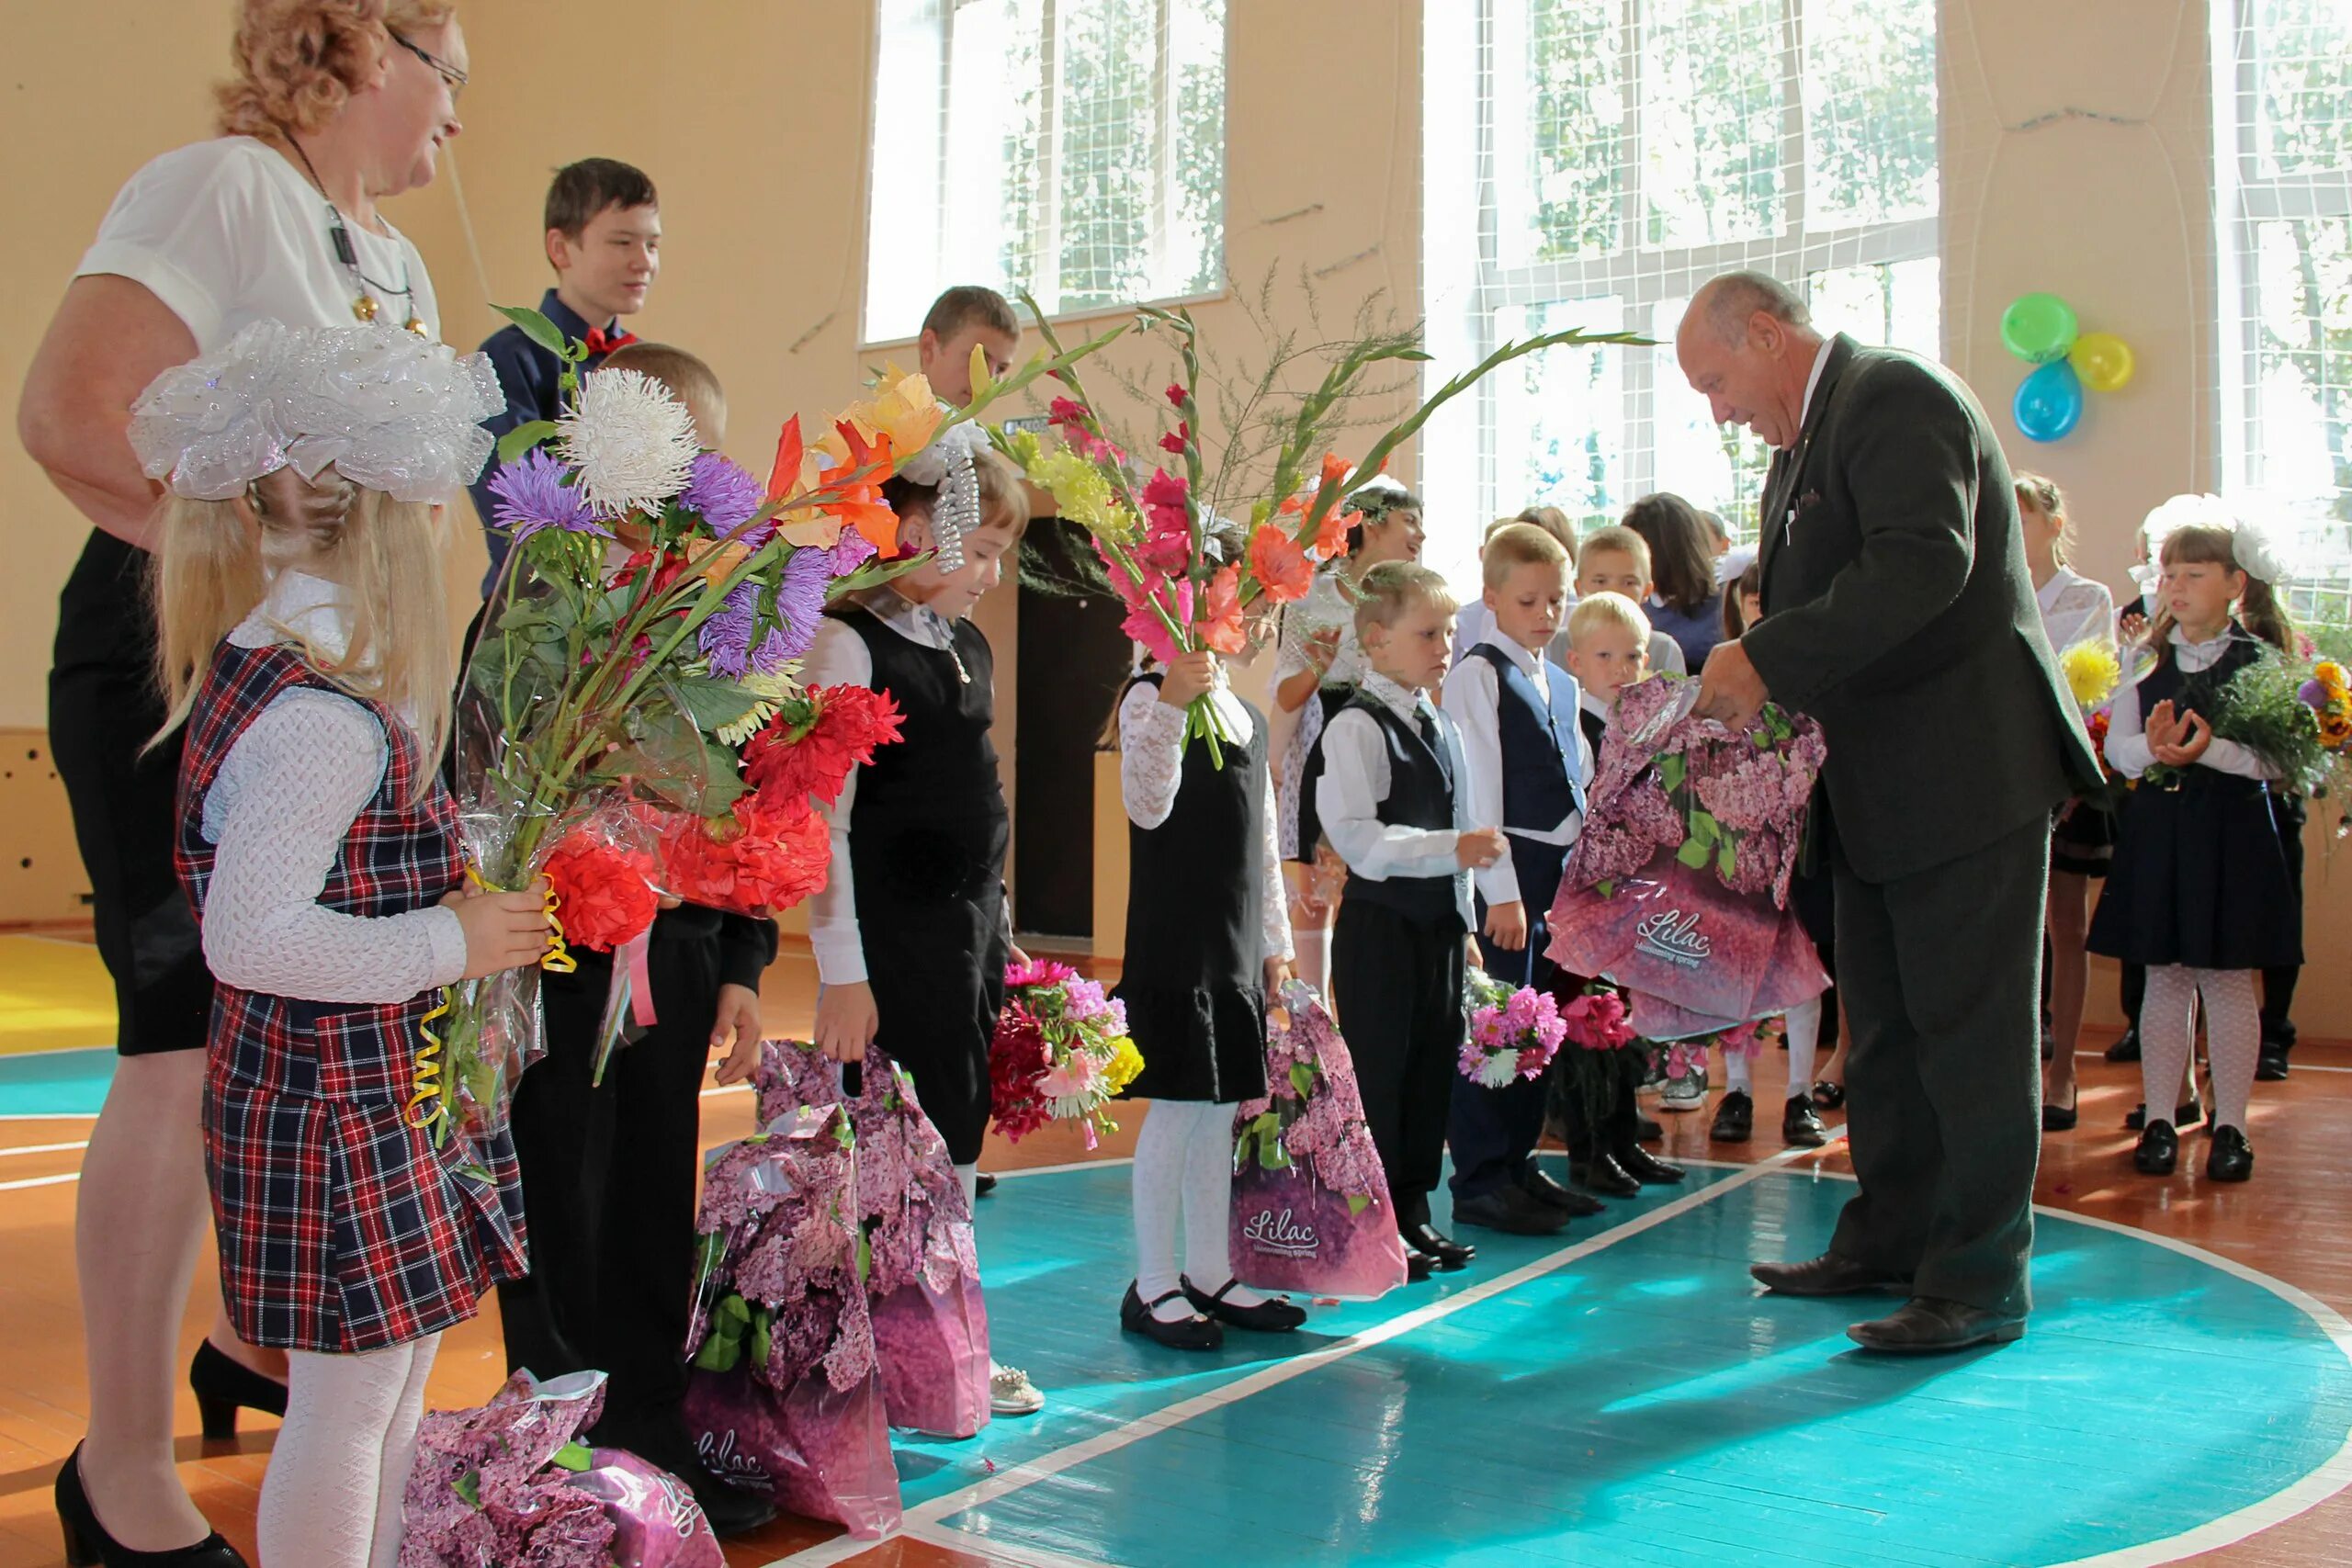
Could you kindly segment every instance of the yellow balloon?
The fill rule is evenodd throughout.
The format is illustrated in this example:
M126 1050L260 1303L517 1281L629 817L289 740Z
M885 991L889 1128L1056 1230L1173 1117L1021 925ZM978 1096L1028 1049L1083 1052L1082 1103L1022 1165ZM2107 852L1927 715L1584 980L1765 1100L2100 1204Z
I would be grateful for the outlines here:
M2104 393L2120 389L2132 379L2136 367L2132 351L2120 337L2105 332L2080 334L2067 357L2086 389Z

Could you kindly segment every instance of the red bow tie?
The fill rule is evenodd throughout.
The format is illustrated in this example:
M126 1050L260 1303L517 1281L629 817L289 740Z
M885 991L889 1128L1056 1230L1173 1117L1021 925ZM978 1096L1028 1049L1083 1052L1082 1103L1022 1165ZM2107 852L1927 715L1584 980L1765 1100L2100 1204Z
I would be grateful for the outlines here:
M594 357L606 355L638 341L635 335L624 330L609 333L603 328L591 328L584 337L587 353Z

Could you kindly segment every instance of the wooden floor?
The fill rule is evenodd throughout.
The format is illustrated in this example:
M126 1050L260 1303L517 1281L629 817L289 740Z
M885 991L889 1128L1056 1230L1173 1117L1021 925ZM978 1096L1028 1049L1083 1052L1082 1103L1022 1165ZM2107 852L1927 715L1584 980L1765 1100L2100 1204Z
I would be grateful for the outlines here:
M2290 1082L2258 1087L2252 1133L2259 1161L2256 1180L2237 1189L2209 1186L2193 1159L2177 1178L2156 1182L2132 1173L2122 1118L2140 1097L2136 1070L2084 1058L2081 1129L2047 1140L2037 1195L2042 1204L2193 1244L2295 1286L2348 1315L2352 1309L2352 1049L2314 1044L2299 1053ZM87 1119L0 1121L0 1568L33 1568L62 1560L50 1498L51 1480L83 1426L85 1393L72 1251L75 1171ZM180 1391L181 1472L208 1517L250 1555L254 1506L276 1423L258 1417L235 1445L202 1444L191 1399ZM2352 1501L2341 1496L2198 1561L2289 1566L2352 1562ZM449 1336L433 1376L433 1404L476 1404L495 1387L503 1372L493 1304L480 1319ZM1012 1169L1128 1154L1135 1122L1091 1156L1061 1129L1048 1129L1012 1149L992 1140L983 1168ZM786 951L767 986L768 1025L775 1032L805 1032L814 998L813 971L805 952ZM1755 1160L1781 1153L1774 1117L1759 1116L1758 1138L1736 1149L1707 1144L1708 1111L1668 1116L1667 1155ZM740 1568L771 1563L833 1537L832 1528L786 1520L729 1548L728 1561ZM895 1540L845 1559L861 1565L969 1563L989 1560L919 1541ZM705 1138L716 1144L751 1130L750 1096L723 1090L706 1099ZM183 1350L192 1354L213 1306L209 1269L185 1318ZM1759 1104L1775 1105L1778 1058L1758 1067ZM1831 1171L1847 1168L1836 1151L1805 1161ZM2184 1145L2201 1160L2202 1139Z

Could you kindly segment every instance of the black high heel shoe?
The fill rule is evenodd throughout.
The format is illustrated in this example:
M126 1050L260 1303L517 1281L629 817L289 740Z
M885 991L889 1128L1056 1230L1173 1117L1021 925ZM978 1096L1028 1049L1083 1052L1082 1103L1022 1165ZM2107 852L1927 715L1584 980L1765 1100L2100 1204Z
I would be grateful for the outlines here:
M254 1371L216 1348L209 1338L200 1344L189 1368L189 1383L198 1403L203 1437L209 1440L229 1440L236 1437L237 1412L241 1406L282 1418L287 1409L288 1385Z
M54 1487L55 1505L63 1536L65 1558L71 1568L249 1568L245 1559L217 1531L189 1547L162 1551L133 1551L117 1544L98 1522L84 1488L78 1466L81 1445L77 1446L57 1476Z

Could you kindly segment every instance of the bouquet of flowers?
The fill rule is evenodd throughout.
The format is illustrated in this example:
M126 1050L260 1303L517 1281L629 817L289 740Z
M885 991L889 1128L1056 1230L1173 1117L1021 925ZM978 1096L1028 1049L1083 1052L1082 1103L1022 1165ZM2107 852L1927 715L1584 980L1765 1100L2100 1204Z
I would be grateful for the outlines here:
M856 1140L845 1109L806 1104L751 1136L708 1154L700 1216L703 1255L688 1344L690 1370L684 1417L710 1466L730 1483L771 1495L791 1511L840 1522L863 1540L894 1528L900 1512L865 1283L868 1247L857 1216Z
M1826 750L1817 723L1768 705L1754 723L1739 731L1691 713L1695 682L1662 676L1629 687L1620 697L1590 795L1585 829L1571 856L1552 912L1549 955L1569 973L1614 979L1632 996L1634 1029L1652 1041L1715 1034L1750 1020L1780 1014L1826 988L1826 976L1787 902L1811 796Z
M1476 968L1467 971L1465 987L1471 1010L1469 1037L1461 1048L1459 1068L1463 1077L1487 1089L1499 1089L1517 1079L1539 1079L1556 1054L1567 1030L1555 998L1532 987L1510 987Z
M989 1420L989 1336L969 1209L943 1138L922 1111L911 1078L878 1050L869 1049L860 1069L860 1092L844 1098L842 1069L809 1044L768 1041L755 1078L760 1119L766 1124L806 1107L845 1102L857 1144L855 1211L868 1256L865 1281L885 1409L890 1425L950 1438L969 1438Z
M2123 676L2117 646L2104 637L2094 637L2072 645L2061 652L2058 661L2070 694L2085 716L2086 731L2102 773L2103 789L2085 795L2079 805L2112 813L2120 808L2120 798L2130 784L2114 771L2104 751L2111 717L2111 702Z
M897 732L897 716L871 692L803 692L794 678L829 600L905 570L881 484L951 426L1075 356L1039 357L957 412L942 408L923 378L890 372L810 442L796 416L785 424L767 481L699 446L691 415L661 384L627 368L577 373L588 352L533 310L501 310L563 363L564 416L521 425L500 443L493 520L514 542L463 682L458 718L458 793L471 874L483 886L514 888L549 873L549 968L570 964L567 938L623 946L652 919L652 889L747 912L782 909L824 884L829 840L811 806ZM455 987L419 1069L419 1109L447 1125L453 1087L467 1116L497 1126L512 1080L540 1052L536 969Z
M2214 691L2188 677L2178 708L2204 716L2214 738L2242 745L2278 773L2279 787L2288 793L2315 797L2344 790L2347 739L2352 739L2352 694L2347 694L2345 667L2329 660L2306 667L2266 648L2259 658L2236 671ZM2143 782L2164 788L2178 788L2180 771L2159 764L2143 774Z
M1099 982L1081 979L1071 967L1046 960L1008 966L1005 1000L990 1044L991 1111L998 1131L1013 1141L1054 1120L1080 1122L1088 1149L1095 1148L1100 1134L1118 1131L1105 1108L1142 1071L1143 1060L1129 1036L1124 1005L1106 997Z
M1283 341L1243 402L1228 407L1221 471L1212 472L1199 333L1189 312L1144 307L1137 326L1171 341L1180 368L1163 394L1174 422L1156 441L1175 465L1156 465L1148 479L1111 434L1074 370L1060 376L1069 391L1050 405L1060 448L1047 453L1033 437L1007 446L1035 484L1053 492L1062 517L1088 530L1128 612L1125 629L1163 660L1204 648L1238 655L1261 640L1272 608L1306 597L1317 565L1342 555L1354 516L1339 509L1340 499L1384 469L1391 452L1413 436L1437 409L1507 361L1547 348L1573 344L1648 343L1634 334L1561 332L1504 345L1471 370L1445 383L1352 463L1325 449L1343 404L1378 367L1427 361L1417 333L1379 333L1320 350L1328 361L1318 384L1283 415L1265 412L1297 352ZM1205 695L1190 709L1186 739L1203 736L1220 767L1226 734ZM1248 520L1230 544L1216 537L1219 505ZM1024 295L1049 347L1059 352L1051 326Z
M594 1425L604 1403L604 1372L582 1372L542 1383L520 1371L480 1410L429 1413L419 1433L415 1461L403 1490L400 1568L723 1568L723 1553L691 1491L678 1479L626 1451L587 1447L576 1435Z
M1600 1127L1626 1085L1639 1083L1646 1055L1630 1021L1628 1009L1618 987L1604 981L1594 981L1560 1010L1565 1043L1570 1047L1559 1055L1559 1077L1564 1093L1577 1095L1587 1128Z
M1252 1288L1373 1300L1405 1282L1406 1262L1383 1171L1365 1118L1349 1052L1336 1024L1311 987L1294 979L1269 1010L1266 1057L1269 1094L1237 1107L1235 1169L1228 1234L1237 1277Z

